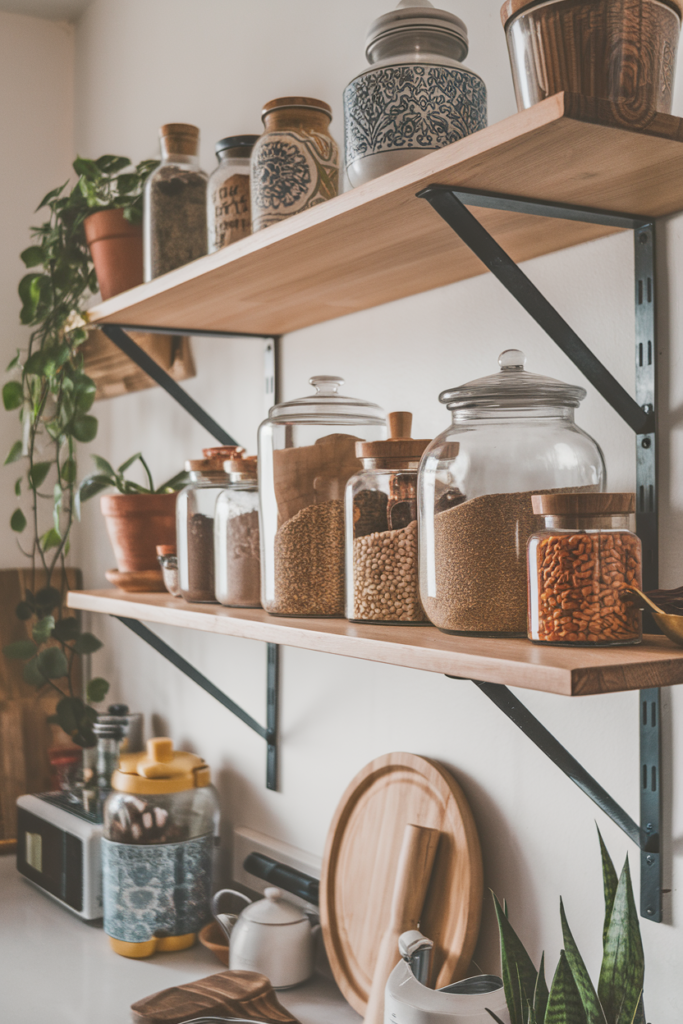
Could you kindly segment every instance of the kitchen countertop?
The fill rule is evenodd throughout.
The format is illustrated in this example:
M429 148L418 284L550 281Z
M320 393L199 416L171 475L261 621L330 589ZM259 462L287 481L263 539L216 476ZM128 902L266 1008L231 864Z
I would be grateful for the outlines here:
M190 982L224 969L209 951L198 945L185 952L158 954L146 960L133 960L120 957L112 952L101 924L88 924L45 895L17 872L14 855L0 856L0 958L2 981L0 988L0 1020L9 1024L41 1024L48 1021L52 1024L130 1024L130 1004L143 997L165 988ZM333 981L319 973L307 984L277 994L280 1001L303 1024L357 1024L361 1019L344 1000Z

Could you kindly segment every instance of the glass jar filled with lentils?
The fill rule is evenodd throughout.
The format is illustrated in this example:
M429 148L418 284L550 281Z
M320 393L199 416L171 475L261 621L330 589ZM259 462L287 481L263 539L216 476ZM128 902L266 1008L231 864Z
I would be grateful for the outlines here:
M534 513L545 517L545 529L531 536L528 549L529 595L529 637L533 642L558 645L603 646L641 643L642 638L641 612L629 595L629 586L641 588L642 563L641 542L630 530L630 516L635 510L635 495L628 493L556 493L533 495L532 503Z

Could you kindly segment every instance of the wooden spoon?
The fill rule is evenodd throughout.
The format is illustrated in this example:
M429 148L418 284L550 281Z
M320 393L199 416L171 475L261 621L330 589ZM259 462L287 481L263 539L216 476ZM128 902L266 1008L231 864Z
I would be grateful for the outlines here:
M636 587L629 585L625 589L635 594L651 608L654 619L666 636L678 645L683 646L683 615L669 614L663 613L659 607L644 593Z

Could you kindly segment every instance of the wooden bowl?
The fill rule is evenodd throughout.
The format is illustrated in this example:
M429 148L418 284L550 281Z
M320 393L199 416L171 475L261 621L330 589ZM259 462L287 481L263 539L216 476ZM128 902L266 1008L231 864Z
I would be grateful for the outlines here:
M105 571L105 579L122 591L136 593L166 592L161 569L155 569L123 572L114 569Z
M220 926L216 921L212 921L203 927L199 933L199 940L202 945L213 953L222 964L229 968L229 945Z

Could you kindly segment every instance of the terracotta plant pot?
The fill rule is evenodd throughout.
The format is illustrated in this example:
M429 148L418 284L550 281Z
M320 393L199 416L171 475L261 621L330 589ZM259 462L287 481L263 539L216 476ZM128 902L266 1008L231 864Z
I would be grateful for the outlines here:
M143 283L142 226L131 224L123 218L123 210L106 210L94 213L85 219L84 224L86 238L95 268L102 298L106 299Z
M156 545L174 545L176 541L175 510L177 493L169 494L156 494L108 495L101 497L100 503L120 573L159 569L156 554Z
M522 109L562 91L608 102L616 108L614 114L635 127L645 127L657 112L671 113L672 91L683 4L679 0L523 0L505 0L501 13L506 33L518 108Z

